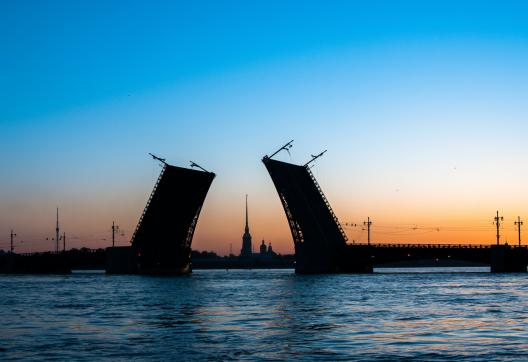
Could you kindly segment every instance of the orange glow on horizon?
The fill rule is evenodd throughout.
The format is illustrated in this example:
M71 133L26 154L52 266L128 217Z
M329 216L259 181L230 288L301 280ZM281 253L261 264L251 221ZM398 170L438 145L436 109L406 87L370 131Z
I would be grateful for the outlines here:
M441 243L464 244L494 244L496 231L493 221L496 205L501 205L500 213L505 217L501 230L501 243L517 244L517 231L514 221L520 216L527 215L523 205L528 204L528 199L523 197L512 198L509 190L484 200L480 196L480 192L468 191L452 194L445 192L434 194L427 189L410 191L400 190L387 190L375 193L371 190L350 190L344 187L345 181L329 178L330 171L320 170L316 175L334 211L343 225L350 243L355 242L363 243L367 241L367 232L363 223L369 216L372 220L371 239L372 243ZM212 251L222 255L228 255L231 250L237 256L240 251L244 226L244 193L249 193L249 223L254 249L258 250L261 240L271 242L275 251L282 254L293 253L293 243L288 224L282 206L271 181L262 175L253 186L241 191L232 187L227 179L215 180L202 209L192 245L194 249ZM106 190L97 190L97 197L76 196L67 198L67 202L60 204L60 226L67 236L67 248L76 247L103 248L111 245L111 225L114 220L123 232L117 238L117 245L128 245L151 189L153 180L145 180L143 184L114 192ZM15 204L0 222L3 236L0 240L0 249L9 250L9 232L12 227L18 235L14 249L19 252L45 251L53 248L55 218L54 207L49 207L49 199L33 199L31 204ZM150 177L155 180L158 171L155 167Z

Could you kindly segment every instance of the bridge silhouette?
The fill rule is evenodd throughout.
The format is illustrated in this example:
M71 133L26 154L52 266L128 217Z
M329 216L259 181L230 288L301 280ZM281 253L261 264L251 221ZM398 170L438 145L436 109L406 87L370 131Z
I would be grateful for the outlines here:
M445 244L350 244L340 223L310 169L310 164L325 152L313 157L307 164L299 165L276 160L272 158L282 150L290 151L292 140L269 156L264 156L262 160L275 186L289 225L295 248L295 272L308 274L313 273L363 272L368 273L373 271L373 264L422 259L454 259L489 264L492 272L526 272L528 263L528 249L523 246L497 245ZM497 224L501 221L497 215Z

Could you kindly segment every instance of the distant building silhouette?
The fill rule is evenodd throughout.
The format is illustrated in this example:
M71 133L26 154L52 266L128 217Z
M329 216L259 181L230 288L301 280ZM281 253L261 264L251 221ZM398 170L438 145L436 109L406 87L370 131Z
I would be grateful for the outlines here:
M263 256L267 254L267 247L264 240L262 240L262 242L260 246L260 256Z
M277 254L273 251L272 246L270 241L267 252L268 257L269 256L276 256Z
M260 250L259 257L265 257L263 258L272 257L278 256L277 255L273 250L271 243L272 242L268 243L268 246L266 246L265 241L266 240L262 240L260 247Z
M241 257L252 257L252 239L251 235L249 231L248 217L248 213L247 194L246 197L246 212L245 227L245 231L242 238L242 248L240 254Z

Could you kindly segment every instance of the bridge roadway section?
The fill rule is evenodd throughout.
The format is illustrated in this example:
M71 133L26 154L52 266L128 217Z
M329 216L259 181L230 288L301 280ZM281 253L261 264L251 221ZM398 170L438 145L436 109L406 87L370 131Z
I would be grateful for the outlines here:
M423 260L448 259L480 263L490 265L491 272L526 272L528 263L528 247L524 246L477 244L395 244L387 243L359 244L347 244L341 258L342 272L372 272L373 265L395 262Z

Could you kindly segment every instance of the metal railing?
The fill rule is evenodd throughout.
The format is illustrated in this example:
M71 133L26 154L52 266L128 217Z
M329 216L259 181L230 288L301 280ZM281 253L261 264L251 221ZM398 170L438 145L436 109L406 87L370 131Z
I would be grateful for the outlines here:
M145 215L152 199L157 189L159 183L166 169L166 164L164 164L163 167L150 195L146 205L140 217L137 225L130 242L133 243L133 242L142 222Z
M294 218L289 207L288 203L287 203L285 195L280 191L278 192L279 196L284 208L293 238L296 245L304 243L304 237L301 229L298 223Z
M321 188L310 169L307 165L306 167L305 167L308 172L318 191L326 205L339 230L343 237L346 243L348 240L347 236L342 227L330 204L324 194Z
M435 244L431 243L421 244L399 243L371 243L370 246L377 248L418 248L441 249L453 248L460 249L488 249L495 244ZM350 244L349 242L348 246L368 246L368 243L356 243ZM510 245L513 247L517 247L516 245Z
M57 255L74 252L91 253L96 253L100 251L102 249L82 248L80 249L71 249L64 251L46 251L32 252L16 253L12 253L13 255L22 256L26 256L47 255ZM3 254L3 255L7 255L12 254L8 252Z

